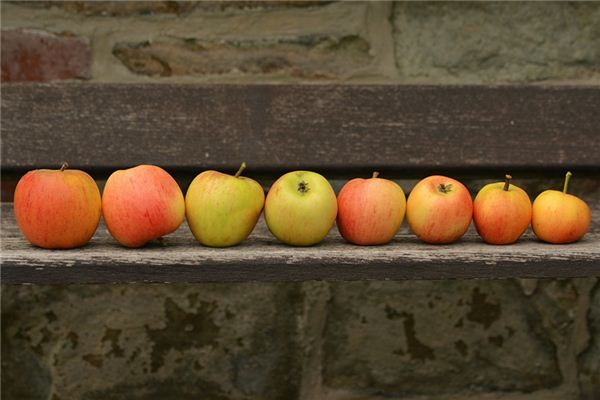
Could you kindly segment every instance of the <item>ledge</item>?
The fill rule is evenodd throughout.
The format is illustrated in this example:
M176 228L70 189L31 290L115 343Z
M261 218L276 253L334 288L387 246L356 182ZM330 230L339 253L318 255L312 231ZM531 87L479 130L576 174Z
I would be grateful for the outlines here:
M164 283L270 281L339 280L473 279L522 278L555 278L600 276L600 229L596 224L581 242L567 245L552 245L538 242L530 231L516 244L508 246L493 246L483 243L472 228L462 240L452 245L429 245L419 242L404 226L393 242L385 246L365 247L346 244L334 228L321 245L305 248L296 248L281 244L271 236L262 219L248 240L235 247L223 249L206 248L197 243L184 223L177 232L165 237L165 245L152 244L140 249L129 249L119 246L110 236L102 223L89 245L73 250L46 250L34 247L23 239L15 224L12 204L2 204L2 260L1 276L3 284Z

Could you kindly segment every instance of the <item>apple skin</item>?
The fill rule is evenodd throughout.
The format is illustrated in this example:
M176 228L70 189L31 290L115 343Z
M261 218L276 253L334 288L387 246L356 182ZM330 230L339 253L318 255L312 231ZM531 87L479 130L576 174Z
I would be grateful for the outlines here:
M234 176L211 170L202 172L191 183L185 196L186 214L188 224L195 238L203 245L214 247L226 247L235 245L246 239L254 228L259 218L264 205L265 198L264 191L261 185L250 178L239 176Z
M307 171L294 171L281 176L272 186L269 191L265 203L265 221L272 234L283 243L296 246L308 246L316 244L322 241L334 225L337 213L337 200L333 189L327 180L318 173Z
M373 178L365 179L357 178L346 183L339 193L337 199L338 203L337 226L343 238L349 242L360 245L377 245L389 243L394 237L401 225L404 218L406 207L406 199L403 191L400 186L390 180L379 178L375 174Z
M587 204L579 198L570 194L555 190L546 190L539 195L533 202L532 223L532 227L535 234L540 240L551 243L558 244L563 244L575 242L581 239L588 230L590 224L591 216L590 210Z
M473 204L473 220L478 233L484 241L490 244L508 244L516 242L527 229L531 222L532 210L531 200L526 192L522 189L514 185L509 184L508 190L504 190L505 182L498 182L485 185L479 192L476 197Z
M410 193L407 202L406 216L411 230L424 242L436 244L452 243L461 238L467 230L471 222L473 208L472 199L466 187L461 183L448 177L435 175L428 177L418 182ZM446 191L443 191L444 186Z
M17 184L14 196L14 209L17 225L26 239L34 245L48 249L68 249L82 246L90 240L97 228L101 214L101 198L97 183L84 171L65 169L66 165L60 170L43 169L30 171L23 176Z
M128 247L141 247L149 241L159 238L176 230L184 220L185 214L185 206L183 194L177 183L166 171L159 167L151 165L142 165L127 169L115 171L108 179L105 185L102 200L102 208L106 226L113 237L122 245Z

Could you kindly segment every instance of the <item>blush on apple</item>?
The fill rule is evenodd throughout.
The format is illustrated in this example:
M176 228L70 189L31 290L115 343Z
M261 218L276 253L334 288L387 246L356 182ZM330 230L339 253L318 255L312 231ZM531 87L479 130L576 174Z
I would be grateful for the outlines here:
M390 180L378 178L379 173L375 172L370 179L357 178L346 183L337 196L338 206L337 225L341 235L349 242L361 245L378 245L390 242L398 231L404 218L406 206L406 199L403 191L399 185Z
M569 183L572 173L567 171L562 192L555 190L547 190L543 192L534 200L532 216L532 227L535 234L539 239L550 243L561 244L576 242L582 238L588 230L591 219L591 214L588 206L584 201L577 197L567 193Z
M97 228L101 214L101 197L98 187L93 179L84 171L67 169L68 165L64 163L60 170L43 169L30 171L21 178L17 184L14 196L14 210L17 224L26 239L33 244L40 247L50 249L67 249L82 246L90 240Z
M185 214L185 206L183 194L177 183L166 171L159 167L151 165L142 165L129 169L116 171L108 179L105 185L102 201L102 209L107 228L113 237L121 244L127 247L141 247L149 241L159 238L176 230L184 220Z
M531 221L532 210L531 201L527 193L522 189L514 185L510 184L511 176L507 174L505 182L490 183L481 189L474 200L473 218L477 231L484 241L490 244L508 244L516 242L527 229Z
M451 243L461 238L467 230L471 222L473 209L472 200L467 188L461 183L453 179L443 176L430 176L418 182L409 195L407 202L407 210L406 215L410 228L419 238L425 242L434 244Z

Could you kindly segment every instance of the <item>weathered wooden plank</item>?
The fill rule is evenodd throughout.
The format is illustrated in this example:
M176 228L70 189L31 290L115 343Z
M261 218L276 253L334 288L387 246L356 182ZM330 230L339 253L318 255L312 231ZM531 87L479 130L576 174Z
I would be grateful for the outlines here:
M2 86L2 168L24 169L42 166L56 166L66 159L75 167L98 168L116 168L143 163L153 163L168 167L221 168L235 169L243 159L255 170L309 168L342 170L353 167L390 169L489 168L512 167L535 168L562 167L600 169L600 87L536 86L427 86L245 85L85 84L7 84Z
M108 234L104 226L100 227L90 244L80 249L64 251L51 251L32 247L21 237L15 224L11 206L4 204L2 210L2 282L8 284L32 283L39 284L162 282L225 282L258 281L446 279L533 277L567 277L600 276L600 228L594 224L591 232L579 243L559 246L540 243L529 233L517 244L509 246L492 246L482 243L472 230L458 244L439 246L422 244L404 228L392 243L386 246L366 247L355 246L345 243L334 229L321 245L307 248L294 248L279 243L269 233L262 220L248 240L239 246L226 249L213 249L200 246L194 239L185 224L175 233L166 237L166 246L153 244L141 249L128 249L120 247Z

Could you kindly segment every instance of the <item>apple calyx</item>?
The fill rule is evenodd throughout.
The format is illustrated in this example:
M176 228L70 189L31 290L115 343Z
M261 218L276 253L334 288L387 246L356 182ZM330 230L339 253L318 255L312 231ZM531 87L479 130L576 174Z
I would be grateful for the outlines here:
M301 181L298 185L298 191L302 194L306 193L311 189L308 187L308 183L304 181Z
M241 173L245 170L246 167L246 163L244 162L241 163L240 167L234 176L237 178L240 177Z
M508 191L510 186L510 182L512 178L512 176L507 174L505 176L505 183L503 189L504 191Z
M377 178L379 176L379 172L378 171L374 171L372 175L372 178Z
M69 164L65 161L64 161L61 166L60 170L61 172L68 168L69 168Z
M452 191L453 187L453 185L451 184L446 184L442 183L438 185L438 191L442 193L448 193Z
M566 174L563 189L563 193L567 194L568 187L572 174L569 170Z

